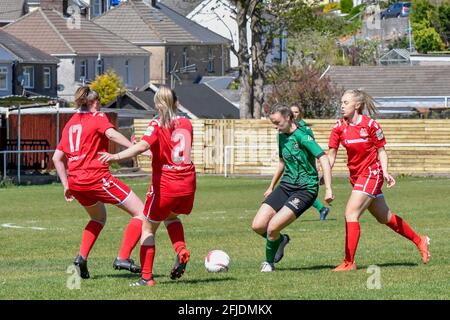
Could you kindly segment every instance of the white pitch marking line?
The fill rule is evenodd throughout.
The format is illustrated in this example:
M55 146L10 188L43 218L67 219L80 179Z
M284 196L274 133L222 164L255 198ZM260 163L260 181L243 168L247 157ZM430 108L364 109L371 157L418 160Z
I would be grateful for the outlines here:
M38 227L27 227L14 225L13 223L7 223L0 225L5 228L10 228L23 229L27 228L25 229L42 230L46 230L46 228Z

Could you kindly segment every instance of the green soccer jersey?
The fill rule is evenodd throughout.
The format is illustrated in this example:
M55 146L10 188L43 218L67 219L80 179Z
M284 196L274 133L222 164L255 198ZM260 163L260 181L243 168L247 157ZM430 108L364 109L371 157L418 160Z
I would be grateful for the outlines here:
M298 125L300 129L305 131L306 133L310 135L314 138L314 134L313 131L306 123L306 122L302 119L298 121Z
M298 186L300 188L305 189L313 193L318 193L318 176L315 159L321 156L324 152L320 146L315 141L312 135L308 134L304 127L298 127L293 133L289 134L280 133L278 137L279 151L280 157L284 160L285 166L281 182L283 182Z

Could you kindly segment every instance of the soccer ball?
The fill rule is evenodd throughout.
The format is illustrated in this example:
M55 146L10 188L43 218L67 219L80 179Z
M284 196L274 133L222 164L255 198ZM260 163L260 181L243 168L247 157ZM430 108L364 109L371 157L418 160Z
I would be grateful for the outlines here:
M230 256L229 258L228 254L221 250L213 250L209 252L205 258L205 267L208 272L224 272L228 271L230 260Z

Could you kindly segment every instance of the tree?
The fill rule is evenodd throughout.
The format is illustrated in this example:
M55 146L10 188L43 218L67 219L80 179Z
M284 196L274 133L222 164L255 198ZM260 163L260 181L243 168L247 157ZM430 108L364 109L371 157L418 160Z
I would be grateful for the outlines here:
M329 118L335 116L339 105L338 103L343 91L336 87L327 76L321 77L321 72L312 65L297 67L292 66L288 68L284 67L280 68L273 76L273 86L272 91L268 98L269 104L280 103L284 103L288 105L295 103L299 104L303 107L305 118Z
M126 89L121 78L116 74L114 70L109 69L103 75L98 75L92 83L91 82L90 88L98 93L100 97L100 101L102 105L105 105L112 101L116 99L116 97L123 94L126 90Z
M426 25L418 23L413 23L413 34L414 38L415 46L418 52L425 53L429 51L439 51L444 49L445 47L439 35L435 29Z
M239 78L241 94L240 97L240 117L245 119L252 118L253 92L250 82L250 55L248 51L247 26L248 20L254 13L254 10L257 3L257 0L229 0L230 3L233 7L232 11L235 15L235 19L237 23L238 27L239 48L231 47L232 52L237 56L239 67Z
M341 12L344 13L350 13L353 7L353 1L351 0L341 0L340 3Z

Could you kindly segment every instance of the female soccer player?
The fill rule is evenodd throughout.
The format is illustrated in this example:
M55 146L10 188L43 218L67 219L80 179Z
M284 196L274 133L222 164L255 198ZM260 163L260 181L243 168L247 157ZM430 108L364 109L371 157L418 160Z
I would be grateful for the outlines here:
M132 190L118 179L112 176L109 170L109 165L102 163L99 159L98 152L108 150L108 145L110 140L127 148L133 144L122 135L116 131L104 113L99 112L100 108L100 103L98 94L87 86L78 88L75 94L75 102L79 109L77 113L73 115L63 130L61 140L53 157L54 164L64 189L64 194L66 201L71 201L75 198L84 207L91 219L85 228L82 237L80 251L74 262L79 269L81 278L86 279L90 277L87 265L88 256L106 222L106 214L105 203L114 204L132 216L130 221L124 233L123 241L118 256L112 264L115 269L125 269L135 273L140 272L140 267L130 258L131 252L136 245L141 235L142 224L145 219L142 213L144 206L142 202ZM63 158L66 157L68 166L67 175Z
M312 130L305 122L302 118L303 118L303 113L299 105L295 104L293 104L290 108L293 113L294 117L294 120L298 123L299 127L304 128L308 133L310 135L314 138L314 135ZM317 197L312 206L316 209L320 216L320 220L326 220L326 218L330 210L328 207L324 206L318 198ZM316 160L316 162L316 167L318 164Z
M177 100L175 92L162 85L155 95L154 102L159 114L159 118L151 121L141 140L132 147L113 155L103 152L100 159L105 162L130 158L150 149L153 155L152 166L152 182L149 188L145 205L144 214L147 218L143 225L140 254L142 273L142 278L131 286L152 286L156 284L153 278L153 265L155 253L155 234L161 222L165 224L174 249L177 254L176 260L170 275L171 279L175 279L181 277L189 260L190 254L186 247L182 223L178 218L179 214L190 214L193 207L196 184L195 166L191 160L191 151L193 136L193 129L190 120L176 116L177 106Z
M347 90L341 98L341 113L343 118L337 121L331 132L329 143L329 157L332 168L334 164L340 143L346 148L348 157L348 166L350 173L350 181L353 187L353 191L347 203L345 212L346 222L346 233L345 256L344 262L333 270L336 271L347 271L356 269L355 255L360 235L360 229L359 218L366 209L376 218L379 223L385 224L393 230L410 240L417 246L421 254L423 263L427 263L431 257L429 250L430 239L426 236L419 236L403 219L391 212L387 205L381 189L385 179L389 189L395 185L395 181L388 171L388 158L384 146L386 142L382 129L377 122L364 114L374 114L377 110L373 98L363 91L359 90Z
M261 272L271 272L275 270L274 264L280 261L284 253L284 248L289 241L289 236L280 234L281 230L293 222L312 205L317 196L319 185L315 159L318 158L323 170L326 189L325 194L325 201L329 203L333 200L331 185L331 169L327 156L309 133L304 128L298 127L291 110L287 105L278 104L273 106L270 112L270 119L279 133L278 137L279 151L279 163L270 185L264 194L265 199L253 221L252 230L266 238L266 260L262 263ZM275 186L281 177L281 182L275 189Z

